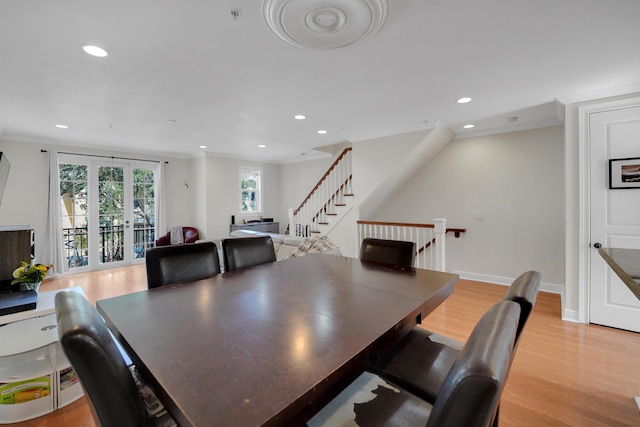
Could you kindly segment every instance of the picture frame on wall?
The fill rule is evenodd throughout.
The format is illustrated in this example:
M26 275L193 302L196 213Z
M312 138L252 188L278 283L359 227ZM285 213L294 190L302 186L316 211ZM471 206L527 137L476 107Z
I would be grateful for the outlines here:
M640 157L631 158L611 159L609 161L609 189L617 189L640 188Z

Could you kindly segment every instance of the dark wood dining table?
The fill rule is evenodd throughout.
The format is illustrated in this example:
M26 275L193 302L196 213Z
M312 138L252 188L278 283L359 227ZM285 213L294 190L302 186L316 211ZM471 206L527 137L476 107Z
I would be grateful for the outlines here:
M306 411L331 393L342 382L349 381L364 370L368 363L378 358L450 295L459 277L455 274L419 269L396 268L335 255L311 254L305 256L234 271L196 282L163 287L98 301L97 307L109 327L181 426L232 426L295 425Z

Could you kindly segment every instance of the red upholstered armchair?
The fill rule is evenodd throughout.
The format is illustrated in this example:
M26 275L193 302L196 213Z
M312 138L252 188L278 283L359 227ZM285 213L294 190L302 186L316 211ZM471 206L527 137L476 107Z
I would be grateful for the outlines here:
M184 239L184 243L195 243L199 238L199 234L197 228L193 227L187 227L182 227L182 230ZM171 233L170 231L166 234L158 238L155 243L156 247L161 246L166 246L171 244Z

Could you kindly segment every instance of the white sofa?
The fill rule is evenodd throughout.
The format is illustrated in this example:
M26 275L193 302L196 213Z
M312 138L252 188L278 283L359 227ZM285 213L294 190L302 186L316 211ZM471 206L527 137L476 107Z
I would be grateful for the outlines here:
M250 230L235 230L230 233L231 237L249 237L265 235L269 235L272 239L276 255L276 259L279 261L285 259L298 248L305 239L304 237L291 236L282 234L272 233L258 232Z
M305 241L304 237L293 236L281 234L273 233L259 232L251 230L235 230L230 233L230 237L238 238L259 236L268 235L272 238L277 261L283 260L287 258L296 251L301 244ZM215 243L219 253L219 257L222 265L223 256L222 251L222 238L217 239L207 239L195 241L197 243L211 241ZM330 254L341 255L340 251L336 249L327 251L325 252Z
M305 240L303 237L299 237L273 233L258 232L250 230L235 230L230 233L230 237L240 238L247 237L251 237L263 235L267 235L271 236L274 245L274 249L276 253L276 257L278 261L285 259L298 248L301 243ZM196 243L207 242L214 242L218 250L220 262L222 263L223 258L222 249L222 240L225 238L215 238L213 239L204 239L196 241Z

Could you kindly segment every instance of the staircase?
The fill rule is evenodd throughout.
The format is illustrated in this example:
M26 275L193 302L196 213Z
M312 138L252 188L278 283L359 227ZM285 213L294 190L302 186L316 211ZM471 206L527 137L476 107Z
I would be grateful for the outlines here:
M353 207L351 156L352 149L348 146L338 157L297 209L289 209L289 234L304 237L315 235L325 235L335 227Z
M453 138L456 134L439 122L426 136L401 159L389 165L387 161L364 165L386 175L380 182L364 179L360 180L357 187L360 195L356 203L352 190L352 148L346 148L335 161L297 209L289 209L288 234L304 237L328 235L335 244L339 246L344 256L357 257L361 240L370 234L367 227L383 227L384 231L373 230L372 237L416 241L419 259L415 267L444 270L445 250L444 237L447 232L454 232L456 239L466 229L446 229L444 219L434 219L434 224L415 224L361 221L362 218L372 218L376 216L379 209L422 168L426 166ZM439 231L427 234L415 230L419 229L435 229L437 224ZM365 229L359 229L360 225L365 225ZM364 167L360 161L358 168Z

